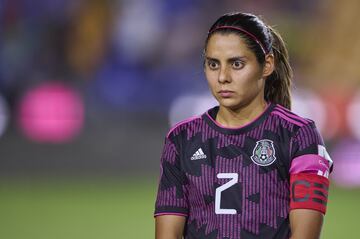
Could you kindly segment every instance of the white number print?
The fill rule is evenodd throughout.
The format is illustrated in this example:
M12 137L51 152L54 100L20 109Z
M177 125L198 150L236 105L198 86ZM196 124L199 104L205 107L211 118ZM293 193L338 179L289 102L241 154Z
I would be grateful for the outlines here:
M216 188L215 199L215 213L218 214L235 214L237 213L236 209L224 209L220 208L221 202L221 192L229 188L238 182L238 174L236 173L219 173L218 175L217 173L217 178L222 179L226 178L227 179L232 179L223 185Z

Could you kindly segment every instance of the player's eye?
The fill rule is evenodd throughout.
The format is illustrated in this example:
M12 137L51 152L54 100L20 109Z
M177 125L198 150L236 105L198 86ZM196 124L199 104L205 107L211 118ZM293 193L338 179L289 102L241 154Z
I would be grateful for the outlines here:
M241 60L237 60L232 63L232 67L235 69L242 69L244 66L244 62L240 61Z
M218 69L219 65L217 62L210 60L207 62L208 67L212 70L214 70Z

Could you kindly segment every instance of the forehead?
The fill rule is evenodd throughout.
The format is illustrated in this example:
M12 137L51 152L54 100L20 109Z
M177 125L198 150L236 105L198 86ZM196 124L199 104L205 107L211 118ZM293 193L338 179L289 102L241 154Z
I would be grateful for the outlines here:
M232 33L222 34L224 33L214 33L210 38L206 47L206 54L208 57L219 58L239 56L246 56L251 57L249 56L254 55L250 49L248 47L243 38L236 34Z

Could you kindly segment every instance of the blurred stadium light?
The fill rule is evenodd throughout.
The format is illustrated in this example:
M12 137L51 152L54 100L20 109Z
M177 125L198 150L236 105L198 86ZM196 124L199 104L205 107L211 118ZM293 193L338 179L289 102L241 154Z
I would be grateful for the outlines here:
M9 117L9 111L7 103L2 95L0 95L0 138L4 133L8 125Z
M347 121L348 123L353 136L359 141L360 141L360 125L359 121L360 117L360 91L358 91L357 94L355 94L348 106L347 111ZM358 160L360 163L360 159ZM360 158L360 154L359 157Z
M335 168L332 177L333 180L337 185L348 188L353 188L360 187L360 141L356 140L344 140L337 144L332 151L332 157L336 159Z
M18 122L24 134L30 139L42 143L61 143L70 141L81 131L84 121L84 108L81 97L76 91L62 83L58 82L47 82L28 90L20 101L19 106Z
M296 89L293 94L292 109L295 113L306 118L312 119L315 122L317 127L324 137L326 136L326 139L331 139L331 136L335 134L335 132L330 132L326 127L327 118L327 114L325 104L321 97L319 97L316 93L309 89Z
M174 100L170 107L169 116L169 121L170 127L181 121L191 117L200 115L207 111L208 109L213 107L217 105L217 103L213 96L208 92L203 92L205 93L183 95L179 97Z

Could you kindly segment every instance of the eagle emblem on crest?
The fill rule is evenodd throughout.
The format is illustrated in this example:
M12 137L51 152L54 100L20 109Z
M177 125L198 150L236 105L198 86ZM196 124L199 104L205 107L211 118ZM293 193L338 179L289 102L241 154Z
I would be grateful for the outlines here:
M252 161L256 164L260 166L268 166L272 164L276 159L274 146L273 141L266 139L262 139L264 140L257 141L255 146L253 150L253 153L251 157Z

